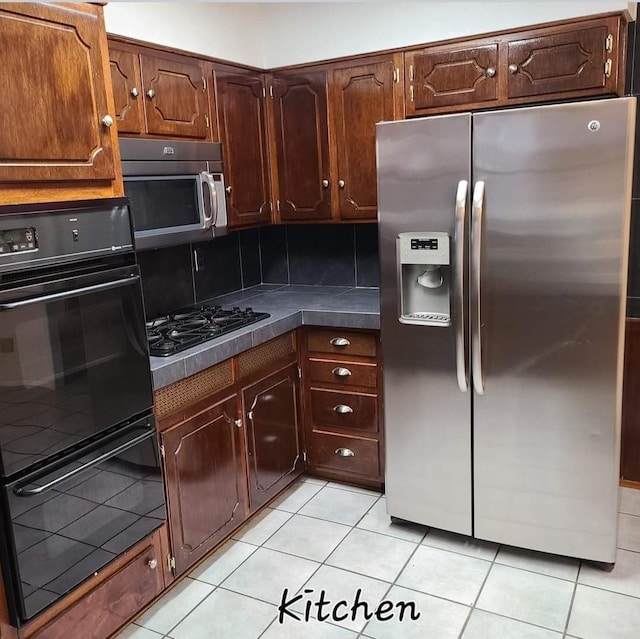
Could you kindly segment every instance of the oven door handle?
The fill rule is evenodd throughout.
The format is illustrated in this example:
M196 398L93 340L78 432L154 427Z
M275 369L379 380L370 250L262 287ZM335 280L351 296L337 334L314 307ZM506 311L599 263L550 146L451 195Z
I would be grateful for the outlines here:
M90 293L113 289L133 284L140 279L140 275L131 275L129 277L108 282L79 288L25 299L11 302L0 303L0 311L11 310L41 303L56 301Z
M57 485L119 454L154 436L155 432L148 431L84 464L53 480L40 486L33 488L26 488L26 486L46 476L51 471L47 471L41 475L30 478L27 482L17 485L13 488L13 492L19 497L25 497L37 495L52 489Z

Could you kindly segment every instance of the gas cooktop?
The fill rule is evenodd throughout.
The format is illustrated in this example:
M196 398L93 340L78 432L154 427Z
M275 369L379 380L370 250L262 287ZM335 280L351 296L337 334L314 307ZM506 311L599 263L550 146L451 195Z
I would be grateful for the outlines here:
M230 310L224 310L220 306L204 305L196 305L146 322L147 333L150 355L164 357L178 353L200 343L213 339L269 317L268 313L255 312L250 308L242 309L235 307Z

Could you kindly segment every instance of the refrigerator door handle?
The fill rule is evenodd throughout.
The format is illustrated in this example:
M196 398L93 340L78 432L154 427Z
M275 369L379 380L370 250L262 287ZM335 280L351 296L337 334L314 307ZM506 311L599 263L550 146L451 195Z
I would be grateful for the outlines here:
M481 254L482 220L484 204L485 186L485 181L477 181L473 190L472 206L471 254L471 315L472 337L471 351L472 355L472 375L474 391L479 395L484 395L484 384L482 366L481 319Z
M465 332L464 285L464 272L465 224L468 190L468 184L467 180L460 180L457 187L455 210L454 260L454 273L455 277L454 288L454 303L456 354L456 370L458 386L461 392L468 392L468 374L465 353Z

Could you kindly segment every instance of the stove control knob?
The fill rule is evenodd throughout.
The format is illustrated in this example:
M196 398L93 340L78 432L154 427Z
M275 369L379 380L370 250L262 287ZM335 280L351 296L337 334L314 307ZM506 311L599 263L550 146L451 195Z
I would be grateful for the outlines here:
M232 308L232 312L240 312L240 307L236 306Z
M244 312L245 312L246 316L247 315L253 314L253 309L251 307L247 307Z

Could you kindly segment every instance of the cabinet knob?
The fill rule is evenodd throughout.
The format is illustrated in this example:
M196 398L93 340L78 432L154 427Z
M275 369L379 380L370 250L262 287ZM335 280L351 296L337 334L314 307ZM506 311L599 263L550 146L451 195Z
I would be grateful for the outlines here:
M338 186L341 190L342 189L345 187L345 181L340 179L339 181L338 179Z
M137 87L133 87L130 91L130 94L135 98L137 98L139 94L139 89L138 91Z
M346 347L350 345L350 341L348 339L341 337L335 337L330 340L330 344L337 347Z
M234 423L237 428L241 428L243 424L242 423L242 419L239 418L234 420ZM252 414L248 417L251 419L252 419Z
M351 449L342 447L343 448L338 448L335 450L335 454L342 457L351 457L355 456L355 454Z
M518 70L518 65L516 64L510 64L508 67L509 72L512 74L516 74Z
M146 94L149 99L153 99L155 96L155 92L153 89L149 89Z
M230 186L226 186L225 191L229 194L233 193L232 192L232 186L228 185Z
M323 188L328 188L329 186L329 180L323 178L322 183Z
M114 121L112 117L108 114L103 117L101 121L102 123L105 127L109 128L113 125Z
M338 413L339 414L349 414L353 413L353 409L350 406L342 404L338 404L340 405L337 405L333 408L334 412Z
M494 77L496 74L496 69L492 67L490 67L486 69L486 76L489 77Z
M158 562L156 558L152 558L147 561L147 566L152 570L156 569Z
M349 369L342 367L337 367L332 370L333 375L337 377L348 377L352 375L351 371Z

